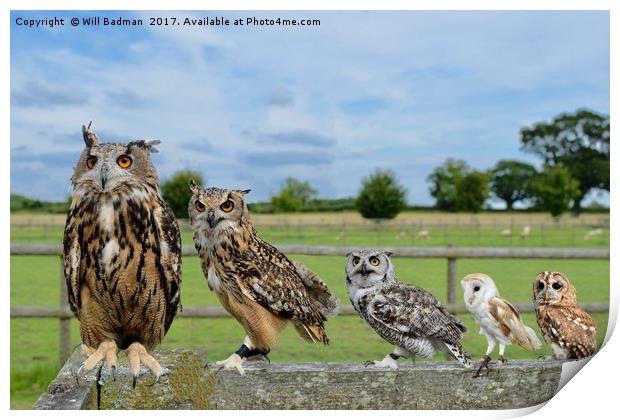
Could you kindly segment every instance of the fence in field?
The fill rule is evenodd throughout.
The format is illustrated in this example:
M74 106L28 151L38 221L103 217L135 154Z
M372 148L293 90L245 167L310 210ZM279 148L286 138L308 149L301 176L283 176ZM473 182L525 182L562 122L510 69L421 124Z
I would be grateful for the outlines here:
M463 258L505 259L561 259L608 260L610 256L609 249L595 248L590 249L572 248L491 248L457 247L388 247L376 248L392 252L396 257L415 258L439 258L447 260L447 310L456 313L466 312L465 305L456 303L457 290L457 279L456 272L457 260ZM61 364L71 355L70 322L73 316L67 305L67 293L62 264L60 260L60 300L58 308L27 306L11 307L9 315L13 318L58 318L60 322L60 352ZM278 249L287 254L322 256L343 256L357 248L334 246L278 245ZM54 245L11 244L11 255L62 255L62 247ZM206 306L204 307L184 307L179 316L194 318L216 318L231 316L221 307ZM589 312L608 312L610 306L606 303L590 303L581 305ZM523 312L533 312L533 306L529 303L516 303L517 309ZM339 315L354 315L356 311L349 305L345 305L340 308ZM191 246L183 246L183 256L196 256L198 252Z
M538 219L489 217L464 219L451 216L438 216L433 219L412 221L386 221L376 222L368 220L352 221L317 217L315 221L284 217L280 218L263 218L257 214L255 224L260 233L267 236L269 241L283 243L331 243L344 246L353 245L370 237L376 245L423 246L429 243L436 245L458 244L472 246L490 245L511 246L574 246L604 246L609 244L609 216L605 215L563 220L551 223L542 222ZM11 222L11 229L18 233L16 239L21 242L35 243L59 238L65 223L61 218L53 219L28 218ZM187 220L179 220L180 228L186 232L192 231Z

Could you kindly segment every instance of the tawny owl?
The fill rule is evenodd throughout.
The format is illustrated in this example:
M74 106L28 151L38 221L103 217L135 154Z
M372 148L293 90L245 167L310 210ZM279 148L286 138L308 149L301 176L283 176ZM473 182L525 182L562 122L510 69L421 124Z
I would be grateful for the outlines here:
M244 198L249 190L233 190L214 188L202 188L192 181L190 185L192 192L188 210L194 234L194 242L201 260L202 268L210 289L216 293L224 308L240 322L246 333L243 345L227 359L214 364L224 369L236 369L243 375L243 362L251 356L266 355L276 345L279 333L290 321L305 340L327 344L328 340L324 326L327 316L335 312L337 308L337 301L322 280L300 263L294 263L275 248L261 239L254 228Z
M504 355L506 345L515 344L529 351L533 351L541 347L541 343L533 330L524 324L520 314L510 302L500 296L494 281L488 275L480 273L466 275L460 282L464 291L464 299L466 307L480 326L480 334L486 337L488 344L487 351L474 377L478 376L484 367L489 372L488 364L491 359L490 353L499 342L499 353L498 360L500 365L506 362Z
M541 272L537 276L533 284L534 303L538 322L544 338L552 347L555 357L560 360L585 358L592 355L597 351L596 330L596 324L587 312L582 309L577 303L576 290L565 275L559 272Z
M402 284L397 281L389 252L361 250L347 254L345 269L345 278L350 300L359 315L384 339L395 346L394 351L380 361L366 361L366 366L371 365L398 369L397 359L401 357L431 357L437 350L448 351L462 364L467 367L473 367L472 361L464 351L459 341L466 329L463 323L447 311L433 295L425 290L413 285Z
M79 320L83 347L88 356L80 369L90 370L104 359L112 377L116 376L117 354L119 350L126 350L134 385L142 362L158 377L165 371L150 353L162 340L173 320L180 300L181 268L181 242L176 219L161 197L156 171L149 157L158 141L137 140L126 144L101 143L88 125L82 129L86 145L75 167L72 178L73 194L64 234L64 268L70 307Z

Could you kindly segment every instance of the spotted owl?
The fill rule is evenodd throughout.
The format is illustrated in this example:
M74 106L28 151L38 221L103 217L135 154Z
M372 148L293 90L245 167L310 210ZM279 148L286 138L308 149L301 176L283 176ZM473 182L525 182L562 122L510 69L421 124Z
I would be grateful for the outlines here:
M439 301L429 292L413 285L402 284L397 281L389 252L366 250L350 252L346 257L345 276L350 301L360 316L364 320L384 339L395 346L394 351L380 361L367 361L366 366L373 365L379 367L398 368L397 360L401 357L431 357L438 350L447 351L466 367L473 367L472 361L464 351L459 341L466 329L463 323L447 311Z
M556 358L561 360L585 358L592 355L597 351L596 331L596 324L587 312L582 309L577 303L576 290L565 275L559 272L549 272L545 271L538 274L533 284L533 294L537 320L545 340L550 344Z
M64 270L70 307L80 321L80 331L84 349L88 356L80 369L91 370L103 359L115 378L118 350L126 350L135 387L141 363L147 366L157 378L165 371L150 353L162 340L174 319L180 300L181 270L181 241L177 222L172 212L161 197L157 174L150 157L158 141L136 140L126 144L114 143L100 143L90 125L82 129L85 145L71 178L73 190L71 203L64 232Z
M200 257L202 268L210 289L215 292L224 308L243 326L246 336L240 348L227 359L214 364L220 368L235 369L243 375L243 361L253 356L266 356L276 344L280 332L290 321L304 340L326 344L329 340L324 326L327 316L336 312L338 302L325 283L302 264L292 262L277 249L261 239L253 226L244 197L250 190L234 190L214 188L203 188L192 181L190 185L192 193L188 209L191 225L194 232L194 243Z
M499 352L498 361L500 366L506 362L504 355L506 346L514 343L526 350L533 351L541 347L540 341L533 330L524 323L518 310L507 300L500 296L497 288L492 278L484 273L474 273L466 276L460 281L464 292L464 299L466 307L480 327L480 334L486 337L488 345L487 350L475 375L476 378L484 367L489 372L488 364L491 359L491 353L497 344L499 344Z

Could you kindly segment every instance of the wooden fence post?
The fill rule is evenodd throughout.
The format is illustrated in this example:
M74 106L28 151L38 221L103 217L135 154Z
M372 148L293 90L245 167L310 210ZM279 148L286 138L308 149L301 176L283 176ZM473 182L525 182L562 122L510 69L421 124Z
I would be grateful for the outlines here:
M448 255L447 260L448 264L447 265L447 304L454 304L456 300L456 257ZM448 248L452 248L451 244Z
M62 366L64 364L71 354L71 318L61 317L59 319L59 323L60 331L59 336L60 362ZM60 268L60 308L66 307L68 300L67 290L64 273L64 263L61 255Z

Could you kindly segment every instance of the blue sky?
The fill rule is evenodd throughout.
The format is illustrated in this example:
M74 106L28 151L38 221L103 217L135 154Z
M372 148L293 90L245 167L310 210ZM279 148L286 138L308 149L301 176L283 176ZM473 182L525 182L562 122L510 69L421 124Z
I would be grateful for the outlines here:
M80 126L91 119L101 140L124 141L143 137L163 140L154 158L161 180L181 169L200 170L210 186L252 188L251 201L267 200L289 175L311 182L325 198L352 196L358 192L361 179L377 168L393 170L408 190L408 201L417 204L432 204L425 177L448 158L464 159L475 169L486 170L500 159L519 159L539 165L539 159L519 150L519 128L583 106L609 114L609 14L605 12L190 12L12 12L11 43L11 192L57 201L69 195L72 169L83 147ZM75 17L96 16L144 18L169 16L184 17L224 16L230 18L253 16L321 19L319 27L141 27L137 28L69 27L29 29L15 25L15 18ZM608 204L607 193L592 196Z

